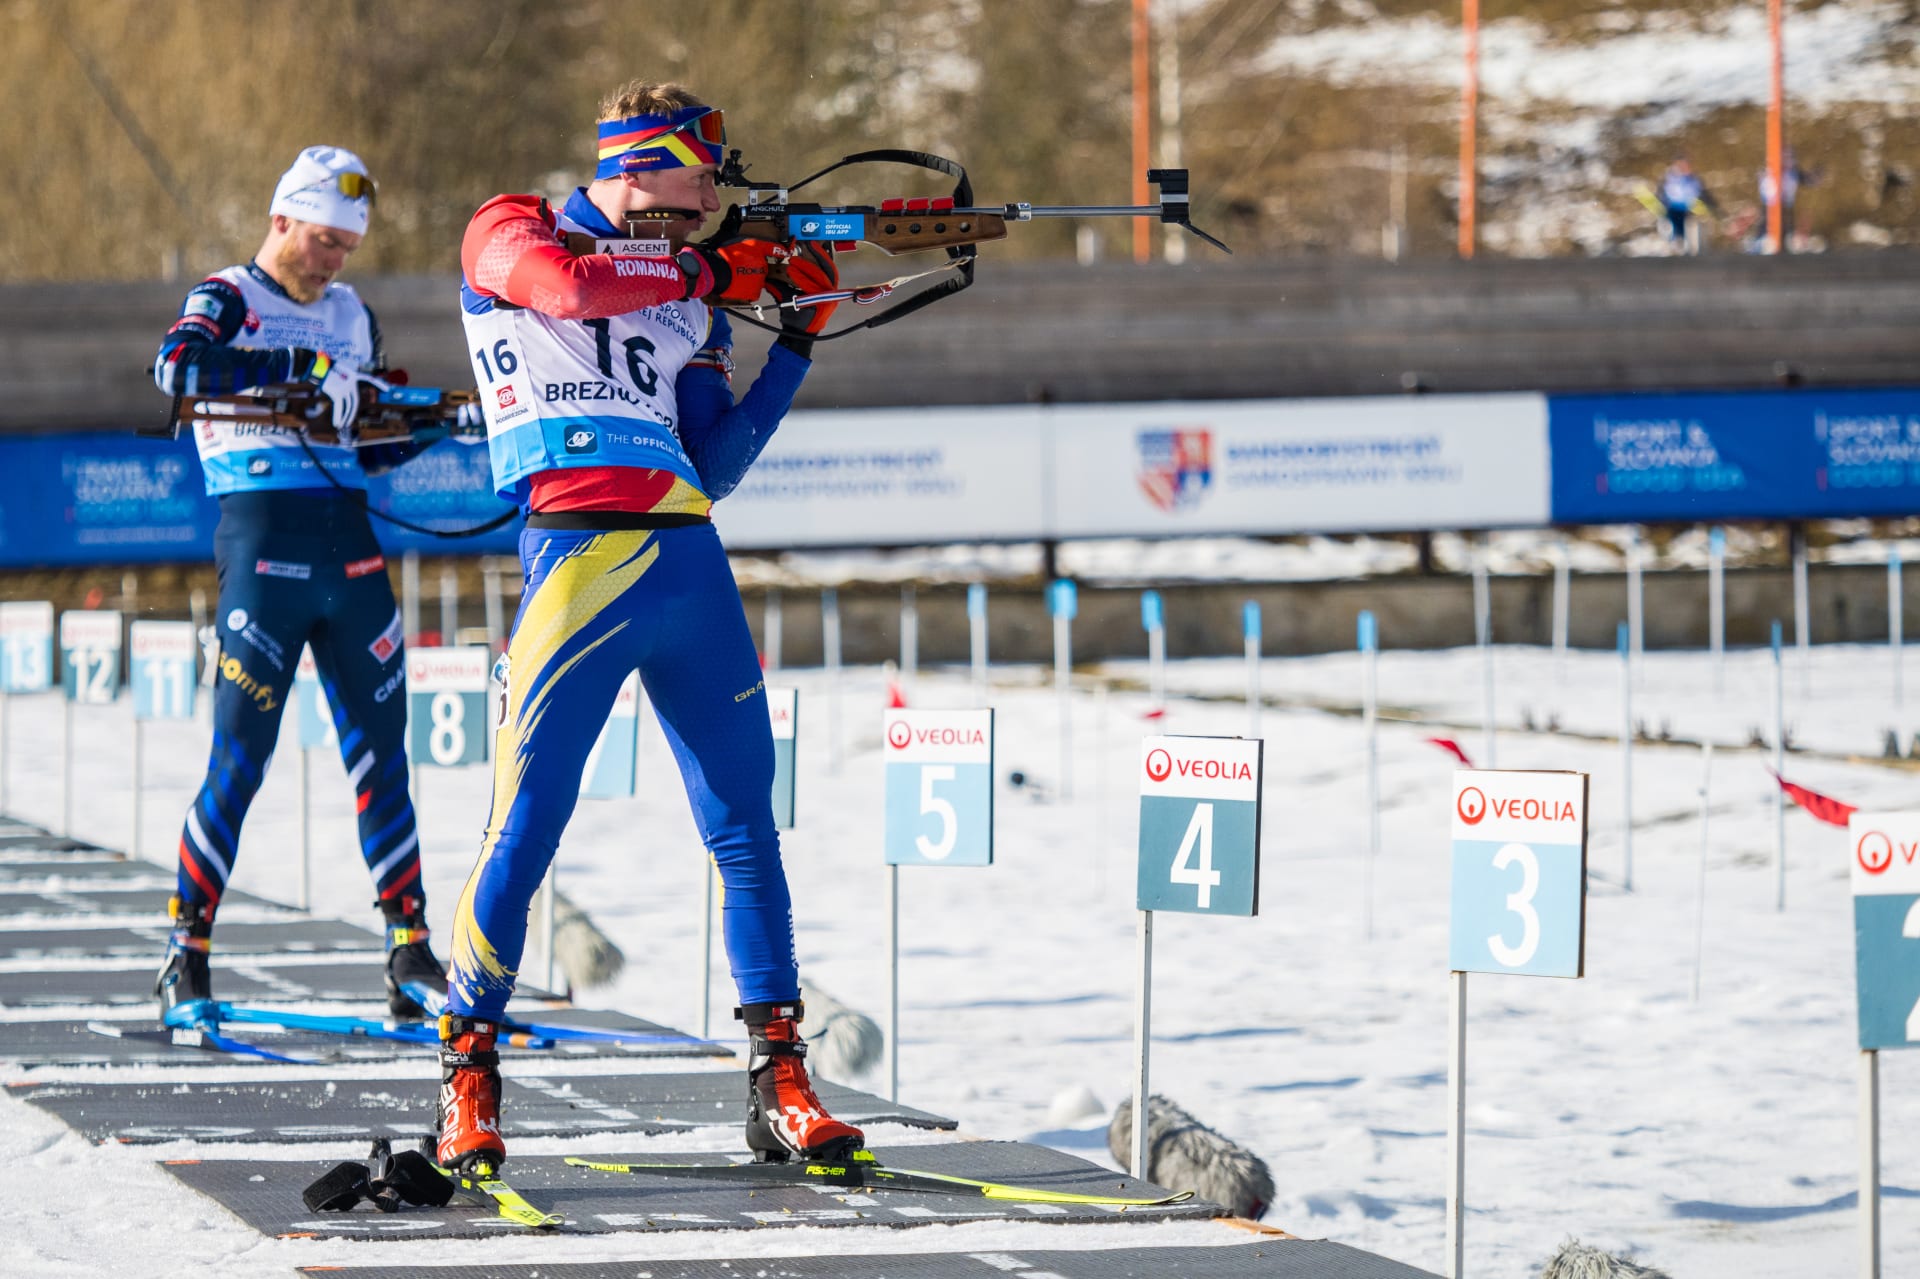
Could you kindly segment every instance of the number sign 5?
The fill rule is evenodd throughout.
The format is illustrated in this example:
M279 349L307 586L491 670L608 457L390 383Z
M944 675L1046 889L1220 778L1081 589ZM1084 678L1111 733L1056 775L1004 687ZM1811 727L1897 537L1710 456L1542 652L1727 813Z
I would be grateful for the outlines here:
M992 789L993 711L988 709L963 711L889 710L883 722L886 766L885 843L886 862L897 865L985 866L992 863L993 803Z

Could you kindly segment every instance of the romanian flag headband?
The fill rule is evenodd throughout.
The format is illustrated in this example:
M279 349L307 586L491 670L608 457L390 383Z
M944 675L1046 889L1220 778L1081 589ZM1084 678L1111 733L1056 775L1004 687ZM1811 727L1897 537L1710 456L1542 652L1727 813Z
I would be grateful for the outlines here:
M646 114L599 123L596 179L606 179L626 173L721 163L726 140L722 110L703 106L686 107L665 115Z

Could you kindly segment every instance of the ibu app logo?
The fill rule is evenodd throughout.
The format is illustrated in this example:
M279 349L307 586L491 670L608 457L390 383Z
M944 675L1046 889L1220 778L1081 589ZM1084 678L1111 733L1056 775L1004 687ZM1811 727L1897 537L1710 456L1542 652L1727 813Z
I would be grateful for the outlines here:
M834 241L841 240L860 240L864 234L864 215L816 214L796 219L793 225L797 228L796 235L797 239Z
M597 433L588 428L576 427L568 431L565 438L565 451L572 455L595 453L597 449Z

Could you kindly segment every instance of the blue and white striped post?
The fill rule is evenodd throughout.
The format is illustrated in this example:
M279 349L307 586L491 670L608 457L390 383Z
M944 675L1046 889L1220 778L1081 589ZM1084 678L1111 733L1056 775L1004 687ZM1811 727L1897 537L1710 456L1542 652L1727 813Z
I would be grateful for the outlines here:
M1724 691L1725 622L1725 583L1724 574L1726 547L1725 528L1715 527L1709 533L1709 641L1716 697Z
M975 707L984 707L987 702L988 671L987 589L984 584L974 583L969 586L967 596L967 610L969 622L973 701Z
M1643 544L1640 527L1634 526L1630 531L1626 554L1627 588L1627 604L1631 661L1637 673L1644 661L1644 611Z
M1371 611L1362 610L1357 617L1357 643L1363 665L1363 720L1367 765L1367 804L1369 839L1364 874L1364 917L1365 935L1370 941L1373 935L1374 870L1380 848L1379 771L1377 723L1377 672L1378 638L1375 618Z
M1889 643L1892 672L1893 701L1896 717L1896 738L1902 736L1904 700L1903 657L1903 635L1904 625L1902 579L1903 559L1902 548L1897 541L1888 544L1888 585Z
M1062 800L1070 799L1072 794L1071 651L1071 623L1077 612L1077 588L1071 579L1058 579L1050 584L1048 595L1049 610L1053 618L1055 681L1059 711L1059 793Z
M1633 664L1630 624L1624 621L1617 624L1616 639L1620 665L1620 684L1622 704L1621 739L1623 887L1629 892L1632 888L1633 844L1633 749L1635 732L1632 709Z
M1166 702L1165 685L1165 629L1163 601L1158 591L1148 590L1143 592L1140 599L1142 624L1148 638L1150 699L1153 710L1164 710Z
M1476 642L1481 652L1483 681L1483 722L1482 767L1492 769L1496 767L1496 724L1494 666L1491 638L1491 607L1486 545L1483 539L1473 560L1473 585L1476 631Z
M1262 634L1261 608L1257 601L1246 600L1242 611L1244 648L1247 666L1247 700L1249 712L1249 738L1261 737L1261 722L1262 700L1260 669Z
M1784 774L1784 713L1783 630L1781 622L1775 619L1771 628L1771 647L1773 670L1772 694L1774 762L1773 769L1777 783L1773 788L1775 824L1774 861L1776 884L1776 911L1783 911L1785 899L1785 795L1777 780Z

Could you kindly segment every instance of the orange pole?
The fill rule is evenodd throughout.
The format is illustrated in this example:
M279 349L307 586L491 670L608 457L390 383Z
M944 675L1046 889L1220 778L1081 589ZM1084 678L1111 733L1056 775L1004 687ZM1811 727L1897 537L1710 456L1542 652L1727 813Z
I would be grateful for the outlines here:
M1150 203L1150 193L1146 175L1150 163L1149 144L1149 43L1150 39L1149 0L1134 0L1132 10L1132 202L1138 206ZM1146 218L1135 218L1133 225L1133 248L1135 262L1143 264L1150 260L1151 226Z
M1465 260L1474 256L1476 238L1477 194L1476 139L1477 138L1479 0L1463 0L1463 22L1466 40L1459 169L1460 194L1458 253Z
M1785 188L1784 183L1784 84L1783 0L1769 0L1769 18L1771 49L1771 88L1767 132L1767 163L1771 179L1773 198L1767 210L1769 242L1774 253L1785 253L1784 230Z

